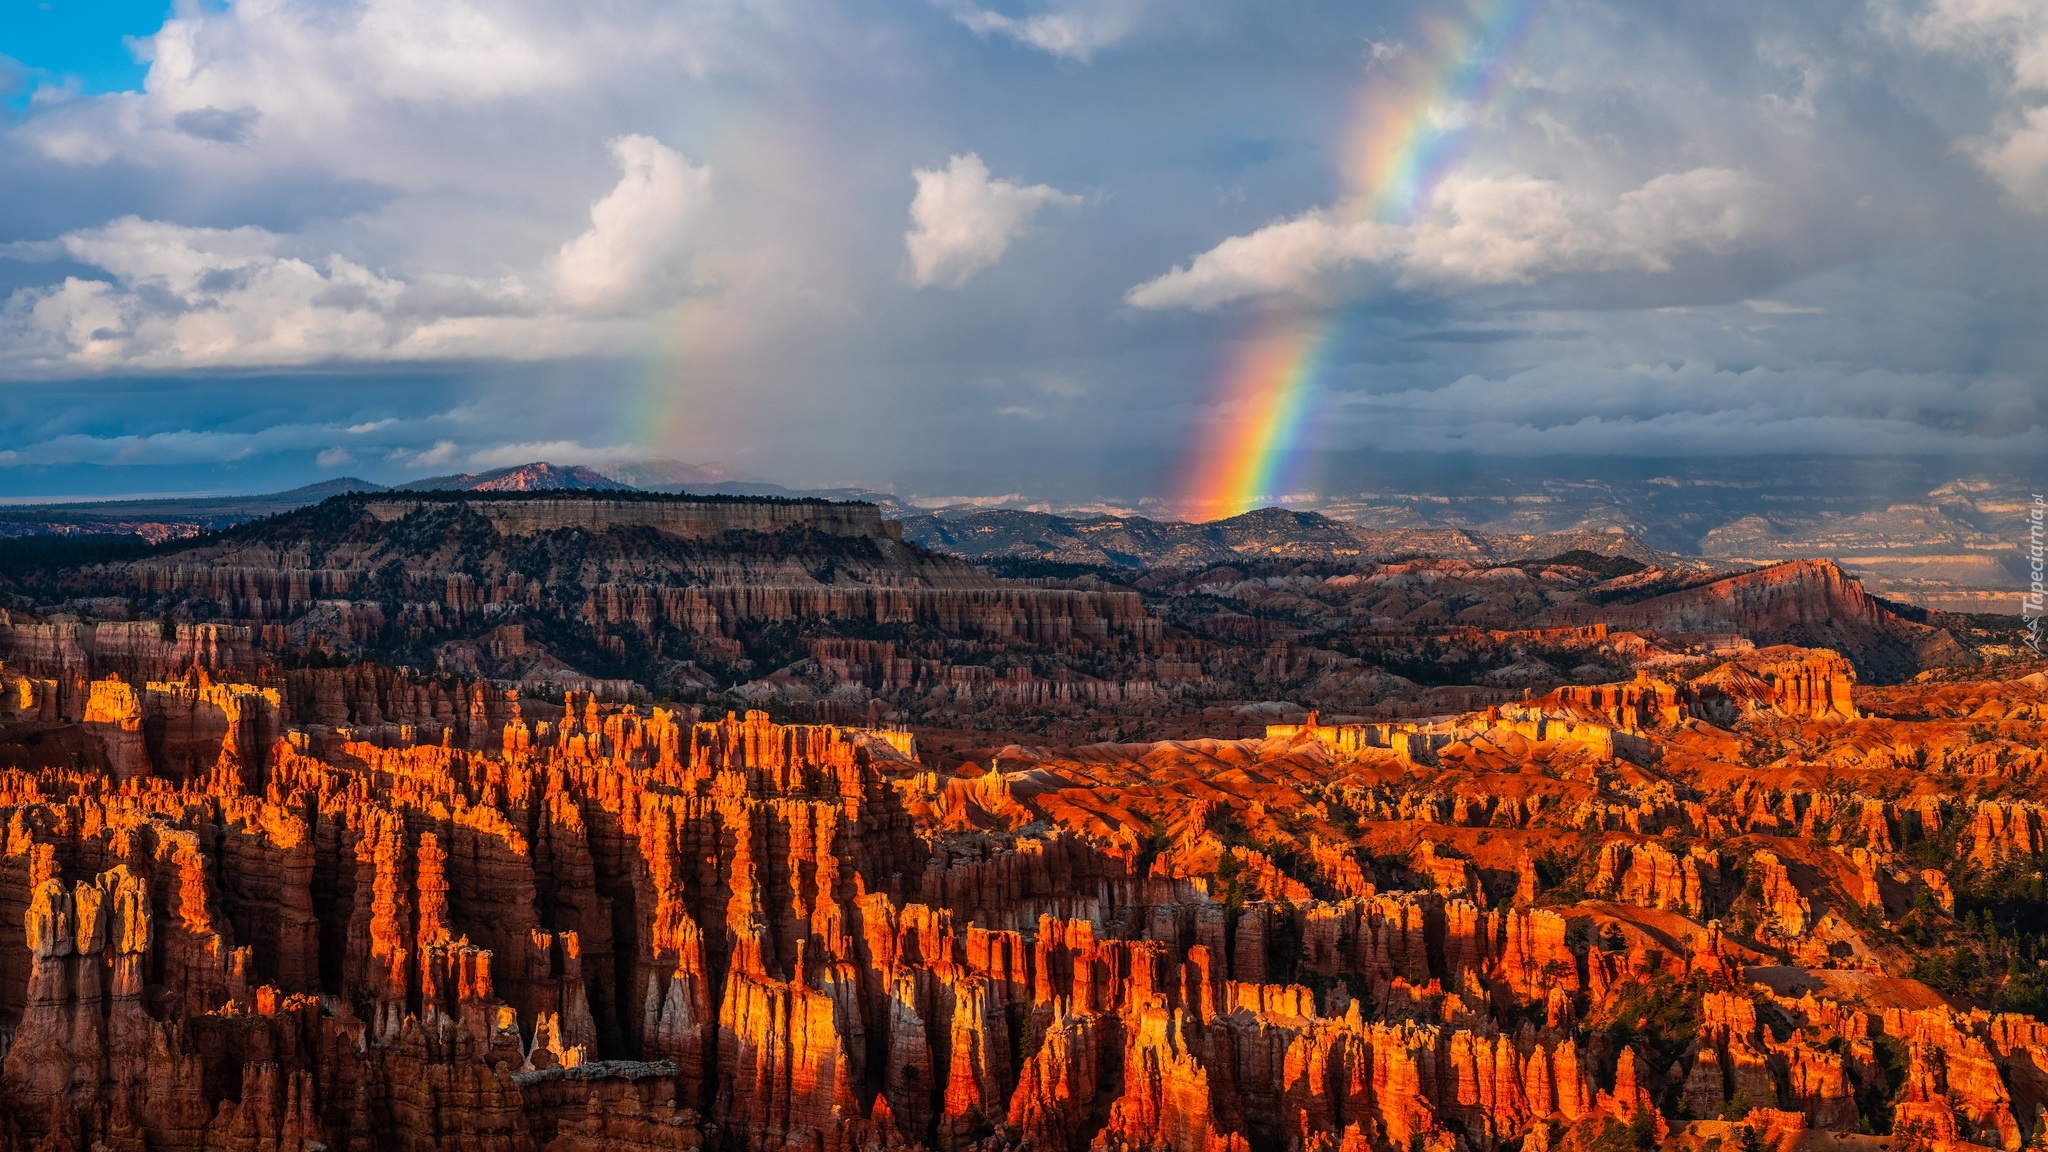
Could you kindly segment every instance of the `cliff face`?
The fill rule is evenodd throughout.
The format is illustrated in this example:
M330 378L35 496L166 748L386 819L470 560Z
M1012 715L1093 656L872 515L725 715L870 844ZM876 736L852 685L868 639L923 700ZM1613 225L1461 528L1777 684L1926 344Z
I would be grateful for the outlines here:
M1968 662L1968 656L1948 633L1903 618L1869 595L1832 560L1798 560L1726 578L1694 588L1630 604L1602 606L1572 605L1550 614L1560 622L1599 619L1613 627L1673 633L1738 635L1760 644L1790 644L1833 649L1848 657L1867 678L1892 678L1927 667Z
M612 494L385 493L352 495L137 559L74 571L26 589L51 614L0 627L0 658L19 674L54 680L58 711L75 719L90 682L115 672L132 684L183 679L195 666L217 679L277 686L285 668L332 665L340 654L410 668L430 696L436 675L481 678L543 696L567 690L719 701L846 723L922 722L982 727L990 715L1033 716L1041 732L1079 740L1147 730L1247 736L1264 725L1251 714L1225 730L1213 710L1281 699L1350 714L1440 714L1669 669L1704 651L1755 656L1720 682L1697 682L1684 698L1661 680L1578 702L1626 735L1692 717L1724 725L1755 708L1854 719L1851 672L1885 679L1970 657L1939 632L1903 619L1828 564L1788 564L1723 580L1586 551L1501 565L1472 555L1368 562L1357 548L1314 564L1287 541L1320 525L1261 512L1228 529L1236 562L1192 569L1010 580L903 542L873 505ZM1770 666L1768 643L1836 645L1834 664L1794 654ZM460 726L436 704L415 719Z
M131 624L17 624L4 639L9 660L50 673L119 671L132 682L200 667L254 672L269 655L314 651L386 654L401 662L562 688L635 680L659 689L700 690L710 668L775 666L801 657L803 636L848 631L905 640L958 640L981 650L1146 652L1161 632L1134 591L1045 588L999 581L964 562L906 545L873 505L815 501L705 500L665 497L402 495L346 496L171 551L73 572L45 592L97 604L115 600L151 619ZM177 619L218 620L222 640L182 639Z
M795 529L826 535L881 540L902 540L900 526L882 520L879 509L872 504L813 501L697 501L686 498L648 499L528 499L512 500L462 500L453 504L487 521L501 535L531 535L575 528L594 533L645 527L665 536L696 539L719 539L730 533L773 533ZM362 501L363 510L376 521L388 523L451 506L446 498L415 498L391 495ZM517 492L522 489L479 489Z

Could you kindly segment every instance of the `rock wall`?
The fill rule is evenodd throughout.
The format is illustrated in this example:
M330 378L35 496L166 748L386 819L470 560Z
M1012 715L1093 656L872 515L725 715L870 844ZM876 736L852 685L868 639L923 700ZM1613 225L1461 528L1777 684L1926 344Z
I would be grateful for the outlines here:
M836 536L901 540L901 525L883 520L878 507L872 504L800 500L691 500L687 498L635 499L575 498L462 499L380 496L363 501L364 512L380 522L397 521L426 509L442 509L454 504L489 521L503 535L525 535L571 528L597 532L621 528L647 528L666 536L710 539L732 532L773 533L795 528Z

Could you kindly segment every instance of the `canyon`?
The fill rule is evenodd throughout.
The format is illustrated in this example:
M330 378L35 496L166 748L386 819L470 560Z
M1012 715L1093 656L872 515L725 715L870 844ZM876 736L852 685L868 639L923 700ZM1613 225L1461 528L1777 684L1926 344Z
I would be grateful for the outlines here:
M1902 610L1824 560L1727 573L1580 548L1541 556L1271 557L1104 571L984 567L915 546L874 505L592 492L354 494L129 557L5 572L0 662L0 1144L27 1149L914 1149L1692 1150L2022 1148L2040 1140L2048 1101L2048 823L2037 788L2048 725L2048 670L1977 619Z
M1510 701L1531 686L1613 676L1734 638L1835 648L1867 679L1892 679L2015 649L2018 629L1990 618L1950 616L1877 600L1830 562L1810 560L1727 574L1647 552L1623 537L1540 557L1502 559L1454 547L1451 555L1335 557L1326 550L1266 548L1264 558L1118 569L1029 562L976 564L914 544L875 504L558 490L354 493L253 523L95 563L0 571L0 592L87 622L211 623L248 629L257 647L303 662L369 659L426 673L484 677L547 695L574 690L750 708L827 722L975 724L992 711L1067 738L1178 734L1196 713L1209 733L1251 735L1266 719L1256 706L1280 701L1337 714L1403 714ZM1301 517L1277 512L1276 531Z

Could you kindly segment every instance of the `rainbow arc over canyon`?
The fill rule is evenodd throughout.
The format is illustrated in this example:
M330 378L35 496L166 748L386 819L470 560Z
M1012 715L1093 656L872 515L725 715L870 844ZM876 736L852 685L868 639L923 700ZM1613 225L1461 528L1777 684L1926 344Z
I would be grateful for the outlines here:
M1341 224L1409 225L1427 206L1431 193L1463 156L1474 128L1497 117L1515 91L1513 66L1536 23L1543 0L1472 0L1458 14L1434 14L1419 24L1414 45L1376 50L1349 134L1348 191L1333 213ZM1284 500L1303 478L1321 404L1323 374L1343 335L1341 311L1275 308L1255 318L1226 365L1212 408L1212 421L1185 467L1179 504L1184 515L1197 520L1225 518Z

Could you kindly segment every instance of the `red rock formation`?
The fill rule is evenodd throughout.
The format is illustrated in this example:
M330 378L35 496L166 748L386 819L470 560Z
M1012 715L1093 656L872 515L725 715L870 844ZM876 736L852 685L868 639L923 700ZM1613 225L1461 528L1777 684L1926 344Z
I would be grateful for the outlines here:
M1567 924L1564 917L1549 909L1515 910L1509 912L1506 924L1506 937L1501 964L1502 975L1510 987L1520 996L1543 997L1554 987L1574 992L1582 985L1578 957L1565 942Z
M1787 937L1797 937L1805 933L1813 915L1811 903L1801 895L1791 878L1789 870L1776 854L1768 851L1760 851L1753 855L1748 864L1761 900L1763 911L1774 920L1777 930Z
M1183 1014L1156 1003L1139 1011L1123 1060L1126 1089L1111 1106L1108 1124L1092 1145L1105 1150L1170 1150L1190 1152L1248 1152L1249 1146L1242 1134L1220 1131L1211 1097L1209 1072L1191 1053L1182 1034L1186 1023Z
M1602 846L1593 887L1598 891L1612 894L1619 900L1644 907L1675 910L1700 919L1710 915L1720 905L1721 863L1717 853L1696 847L1680 858L1655 840L1632 844L1625 841L1610 841Z
M0 768L0 1026L13 1029L0 1072L0 1143L56 1148L426 1147L944 1149L1431 1149L1582 1146L1611 1124L1731 1114L1772 1131L1853 1131L1888 1107L1904 1131L2016 1150L2048 1094L2048 1027L2024 1016L1954 1008L1899 973L1912 959L1874 913L1958 947L1995 945L1944 915L1939 893L2034 859L2029 776L1901 771L1895 749L1921 731L1942 748L1985 745L1991 721L1905 720L1907 695L1856 721L1773 706L1737 722L1835 770L1826 787L1760 771L1711 723L1649 726L1650 766L1469 744L1430 766L1308 739L985 749L924 764L910 735L611 705L577 692L556 706L357 669L322 669L270 686L84 679L75 723L16 693L1 735L77 741L62 759L21 757ZM104 746L139 715L144 761L127 779L68 752ZM347 732L293 719L342 706ZM1897 1051L1908 1073L1892 1092L1883 1061Z
M1054 1000L1036 1050L1025 1057L1008 1110L1008 1125L1028 1145L1072 1152L1086 1145L1088 1132L1085 1122L1098 1093L1098 1037L1092 1017L1067 1016L1063 1001Z
M1590 622L1596 617L1612 628L1684 634L1730 634L1749 638L1759 643L1822 643L1848 656L1866 671L1912 667L1920 661L1962 662L1968 659L1948 633L1903 619L1883 607L1831 560L1804 560L1781 564L1620 607L1574 604L1547 614L1557 622Z

